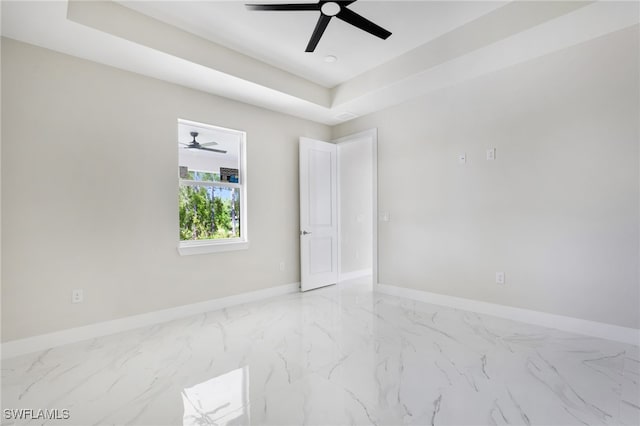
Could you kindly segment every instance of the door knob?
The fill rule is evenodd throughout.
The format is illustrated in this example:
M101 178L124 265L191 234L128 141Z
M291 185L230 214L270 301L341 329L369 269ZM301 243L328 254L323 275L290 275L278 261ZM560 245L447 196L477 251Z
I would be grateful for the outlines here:
M301 235L306 235L311 234L311 232L307 232L306 230L302 231L301 230Z

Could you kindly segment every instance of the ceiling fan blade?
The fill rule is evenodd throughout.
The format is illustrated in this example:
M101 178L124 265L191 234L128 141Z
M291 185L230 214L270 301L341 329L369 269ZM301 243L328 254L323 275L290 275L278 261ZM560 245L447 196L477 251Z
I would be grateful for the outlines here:
M200 143L200 146L205 146L218 145L218 142L212 141L210 142L204 143Z
M387 39L392 33L387 30L368 20L360 15L345 7L342 7L339 13L335 16L340 19L356 27L382 39Z
M305 51L306 52L313 52L315 49L326 28L332 17L322 14L321 14L317 22L316 26L309 42Z
M250 10L261 11L313 11L320 10L320 3L308 3L304 4L296 3L291 4L245 4L246 8Z
M220 153L222 153L224 154L228 152L225 150L223 150L211 148L202 147L202 146L197 149L208 151Z

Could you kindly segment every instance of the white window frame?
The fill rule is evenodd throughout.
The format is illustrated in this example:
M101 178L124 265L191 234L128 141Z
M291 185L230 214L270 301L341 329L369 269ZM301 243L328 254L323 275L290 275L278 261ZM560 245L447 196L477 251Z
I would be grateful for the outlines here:
M182 119L178 119L178 124L184 124L213 129L213 130L232 133L240 136L239 159L239 183L199 181L186 180L182 179L178 176L178 190L183 186L200 186L233 188L238 189L239 193L240 209L240 231L241 235L239 238L180 241L178 231L178 251L180 255L193 255L249 249L247 203L247 184L246 161L246 132Z

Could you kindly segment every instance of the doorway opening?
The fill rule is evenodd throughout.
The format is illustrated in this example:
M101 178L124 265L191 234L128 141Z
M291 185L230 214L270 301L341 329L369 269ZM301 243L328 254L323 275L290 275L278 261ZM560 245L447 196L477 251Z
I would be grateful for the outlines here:
M354 281L361 283L368 283L373 285L377 283L377 130L373 129L344 137L334 141L338 148L338 163L337 167L338 195L338 283Z
M378 279L377 258L377 131L373 129L338 139L331 143L304 137L300 137L300 245L301 291L307 291L339 283L363 279L371 289Z

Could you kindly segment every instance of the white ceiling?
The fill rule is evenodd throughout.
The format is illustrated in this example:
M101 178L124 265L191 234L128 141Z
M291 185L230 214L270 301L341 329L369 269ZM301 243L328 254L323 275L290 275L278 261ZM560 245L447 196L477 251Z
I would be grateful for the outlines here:
M108 65L300 117L332 125L344 120L337 117L344 113L367 114L464 81L548 54L633 25L640 21L639 2L520 1L514 2L359 1L348 7L393 32L390 38L383 41L336 19L332 20L315 52L311 54L303 52L317 19L317 12L247 12L242 1L226 2L213 1L181 2L147 1L115 3L79 1L5 1L0 2L2 10L2 35L11 38ZM329 65L321 60L327 54L338 56L338 62Z
M271 12L247 10L243 1L119 1L122 5L277 67L281 68L326 87L333 87L487 13L503 5L507 1L382 1L360 0L348 6L349 8L393 33L386 41L377 38L338 19L332 19L314 53L306 53L305 49L319 16L319 12ZM313 3L314 0L291 1L287 0L247 0L246 3ZM328 65L322 58L331 54L338 58L337 62Z

